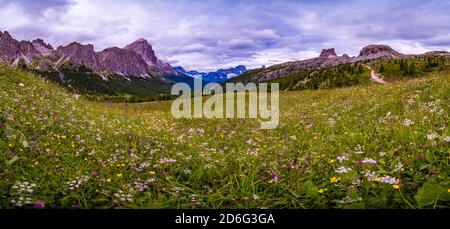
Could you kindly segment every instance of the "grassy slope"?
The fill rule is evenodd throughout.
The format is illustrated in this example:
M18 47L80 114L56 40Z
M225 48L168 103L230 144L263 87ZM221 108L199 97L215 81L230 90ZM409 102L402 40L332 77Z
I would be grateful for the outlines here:
M449 170L450 148L444 137L450 136L449 117L450 75L436 75L393 84L351 87L350 88L280 93L281 124L276 130L260 130L258 121L245 119L224 120L210 119L175 120L170 116L170 102L161 102L141 104L122 104L98 103L77 99L57 86L28 73L0 67L0 208L13 208L12 201L28 197L34 202L43 200L49 208L68 208L78 205L83 208L121 207L126 208L254 208L258 207L281 208L362 208L448 207ZM36 184L32 192L18 192L13 185L25 181ZM399 187L379 182L385 176L402 178ZM350 172L342 174L335 171L342 166L352 168ZM376 165L360 164L364 158L376 160ZM79 180L80 186L71 190L68 182ZM364 175L370 171L376 173L372 182ZM403 125L408 118L415 123L409 126ZM338 161L337 156L346 156L348 160ZM400 162L404 171L394 170ZM345 203L345 198L354 199L354 203ZM437 138L426 139L433 132ZM86 176L90 179L83 182L80 176Z

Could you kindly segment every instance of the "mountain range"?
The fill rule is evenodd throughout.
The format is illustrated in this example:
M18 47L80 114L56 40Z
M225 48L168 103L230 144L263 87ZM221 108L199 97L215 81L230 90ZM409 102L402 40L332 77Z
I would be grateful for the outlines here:
M162 97L166 98L170 91L171 85L178 82L183 82L193 86L195 80L201 78L204 83L213 82L253 82L257 83L283 79L290 81L297 86L291 88L298 88L307 81L314 82L313 78L323 83L339 80L344 81L351 79L355 83L359 82L363 69L357 74L352 71L345 77L341 74L350 68L340 69L341 73L321 72L320 80L313 77L313 71L331 68L338 68L349 64L361 68L367 63L377 60L396 59L404 59L422 56L450 56L450 52L440 51L434 51L419 55L406 55L399 52L386 45L369 45L361 49L358 56L351 57L346 54L338 56L334 48L323 49L318 57L305 60L293 61L256 69L248 70L242 65L231 68L209 72L187 71L181 66L175 67L157 58L151 44L146 40L141 38L122 48L112 47L96 52L92 44L84 44L73 42L65 46L60 46L55 49L41 39L30 41L19 41L13 38L7 31L0 33L0 63L4 63L17 66L23 66L30 70L35 71L77 93L100 96L125 98L136 97L137 101ZM300 80L286 79L290 76L301 74ZM340 82L335 85L348 85L347 83Z
M175 67L174 66L174 70L175 70L181 74L182 74L208 82L221 82L238 76L246 72L247 70L245 66L241 65L235 67L226 69L220 69L216 71L206 72L200 72L195 70L187 71L182 67L181 66Z
M408 58L416 56L450 56L450 53L445 51L438 51L428 52L424 54L416 55L405 55L393 49L389 46L380 44L381 45L368 45L361 49L358 56L352 57L346 54L339 56L336 53L334 48L323 49L319 57L304 60L294 61L284 63L271 66L267 68L254 69L230 80L234 82L238 81L255 82L265 82L273 80L292 74L307 70L320 69L335 67L346 64L361 63L365 63L382 59L399 59Z
M41 39L37 39L33 41L17 41L6 31L0 33L0 62L5 62L16 66L20 62L26 65L31 65L34 69L43 70L58 70L68 65L79 67L83 66L106 79L109 75L114 74L122 76L134 76L144 78L149 78L167 74L179 74L169 64L162 61L157 58L150 44L144 39L139 39L123 48L114 47L108 48L98 52L94 51L94 46L90 44L84 45L77 42L73 42L65 46L60 46L55 49L49 44L47 44Z

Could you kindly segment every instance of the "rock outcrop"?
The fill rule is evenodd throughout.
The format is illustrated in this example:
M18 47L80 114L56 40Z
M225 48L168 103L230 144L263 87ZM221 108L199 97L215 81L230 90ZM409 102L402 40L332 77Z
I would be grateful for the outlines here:
M59 68L65 64L68 63L72 64L78 67L80 66L84 66L89 69L95 72L98 72L102 70L101 65L100 65L93 45L89 44L87 45L83 45L77 42L73 42L66 46L59 46L56 51L51 54L50 58L53 62L55 68Z
M319 57L320 58L325 59L332 58L336 58L337 56L334 48L329 48L331 49L323 49Z
M361 61L378 59L387 58L400 58L404 56L404 55L396 51L389 46L387 45L368 45L361 50L359 55L356 59L356 61Z
M145 62L149 65L155 65L155 67L158 63L156 62L158 61L157 57L156 57L151 45L145 39L141 38L136 41L124 47L123 49L127 50L132 51L140 55L141 55Z
M145 78L149 77L149 68L147 64L143 58L139 54L128 50L122 49L115 47L111 47L113 48L108 48L98 53L97 56L101 66L101 71L104 73L113 73L124 76L137 76Z

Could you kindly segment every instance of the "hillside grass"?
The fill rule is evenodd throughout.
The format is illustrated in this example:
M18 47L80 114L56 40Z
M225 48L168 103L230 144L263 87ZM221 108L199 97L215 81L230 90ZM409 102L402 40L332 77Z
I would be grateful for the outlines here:
M426 77L384 85L355 86L346 88L280 93L280 126L273 130L261 130L257 119L173 119L170 113L170 101L135 104L99 103L76 97L54 84L30 73L6 67L0 67L0 208L249 208L448 208L450 197L449 163L450 157L450 75L433 74Z

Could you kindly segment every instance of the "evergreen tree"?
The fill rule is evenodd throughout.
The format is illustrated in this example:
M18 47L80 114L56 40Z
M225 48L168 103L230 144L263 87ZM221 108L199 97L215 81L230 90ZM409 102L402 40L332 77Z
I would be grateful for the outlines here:
M415 63L412 63L409 68L409 75L411 75L411 76L415 74L416 72L416 70Z

